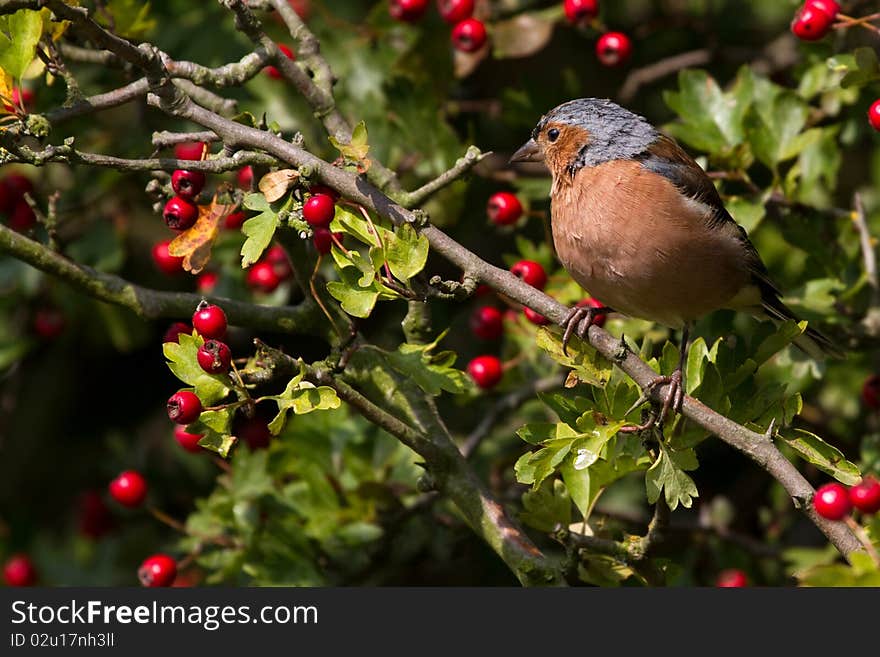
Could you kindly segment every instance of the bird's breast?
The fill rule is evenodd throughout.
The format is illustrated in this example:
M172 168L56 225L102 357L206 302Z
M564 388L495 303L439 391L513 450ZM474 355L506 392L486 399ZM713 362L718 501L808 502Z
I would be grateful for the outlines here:
M709 209L701 203L682 195L667 179L630 160L617 160L577 171L571 180L556 179L551 193L553 241L560 261L578 283L602 302L623 313L675 327L722 307L746 284L749 278L741 241L737 238L735 226L712 227L707 220Z

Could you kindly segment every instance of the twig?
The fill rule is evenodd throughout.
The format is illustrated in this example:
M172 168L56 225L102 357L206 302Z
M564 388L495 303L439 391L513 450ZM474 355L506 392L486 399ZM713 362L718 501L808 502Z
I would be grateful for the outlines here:
M192 142L215 142L219 140L218 136L214 133L210 131L204 131L184 133L167 131L155 131L152 137L152 145L157 149L161 149L183 143Z
M867 221L861 196L857 191L854 195L854 210L852 214L852 219L859 236L865 271L868 283L872 290L871 303L872 308L880 306L880 278L878 278L876 253L874 239L871 235Z
M618 93L618 97L622 103L627 103L633 100L642 86L649 84L678 71L687 68L704 65L712 60L712 52L707 49L699 49L674 55L630 72Z
M481 443L489 434L501 417L517 409L526 402L534 398L537 393L553 390L561 387L565 379L565 375L557 375L534 381L500 398L488 411L478 425L474 428L461 445L461 453L466 458L470 457L477 449Z
M139 286L117 276L97 271L71 261L43 245L0 224L0 252L11 255L47 273L60 278L82 292L100 300L127 308L144 319L179 319L189 317L204 296L190 293L157 291ZM312 333L321 336L323 323L316 305L309 300L294 307L286 306L276 307L253 304L231 299L212 297L211 301L223 306L231 324L246 325L268 331Z
M403 207L409 208L416 207L420 205L438 191L460 178L477 164L491 153L483 153L475 146L470 146L464 156L458 159L453 167L421 187L411 192L394 195Z

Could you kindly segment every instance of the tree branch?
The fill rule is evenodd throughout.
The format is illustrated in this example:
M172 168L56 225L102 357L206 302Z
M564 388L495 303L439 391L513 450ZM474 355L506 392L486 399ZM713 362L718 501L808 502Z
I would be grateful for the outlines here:
M157 291L139 286L117 276L97 271L73 262L56 252L0 224L0 252L10 255L48 274L58 277L76 289L99 300L127 308L144 319L188 319L203 298L207 298L223 307L231 324L246 326L268 331L322 335L326 329L321 312L313 302L307 301L295 307L279 307L263 306L230 299L186 293Z
M422 204L435 193L460 178L491 153L481 153L481 150L475 146L470 146L464 156L458 159L453 167L421 187L411 192L395 194L393 195L403 207L410 208L416 207Z

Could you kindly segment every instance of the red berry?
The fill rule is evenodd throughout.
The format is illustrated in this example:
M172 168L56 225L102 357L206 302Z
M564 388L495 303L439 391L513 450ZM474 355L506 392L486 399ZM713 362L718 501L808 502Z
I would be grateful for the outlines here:
M309 187L309 192L311 195L324 194L329 196L333 199L334 203L340 198L340 194L330 187L325 185L319 184L314 184Z
M37 577L37 572L32 562L28 556L23 554L17 554L10 557L4 565L3 571L6 584L12 587L27 587L32 586L36 583Z
M19 203L25 201L24 197L26 193L32 194L34 190L32 182L26 177L20 174L11 173L0 179L0 212L7 213L11 212Z
M584 299L576 304L579 307L586 307L601 308L605 306L598 300L592 297ZM594 315L592 324L601 327L606 323L607 316L603 314Z
M266 293L270 293L276 290L280 284L281 280L271 263L264 261L256 263L248 269L246 276L246 282L249 288L255 291Z
M269 248L263 258L263 260L271 264L276 274L281 280L285 280L292 275L292 268L286 252L282 246L276 244Z
M490 355L483 355L475 358L468 363L467 367L467 371L478 387L485 389L491 389L499 383L503 375L503 371L501 363L497 357Z
M811 41L818 40L824 37L830 30L834 19L830 14L823 10L808 4L799 9L796 13L791 24L791 30L800 40Z
M746 575L742 570L736 569L728 569L720 572L716 580L715 586L725 588L739 588L748 586L748 580Z
M438 0L437 4L439 13L445 22L453 25L472 16L474 9L475 0Z
M203 142L183 142L175 146L174 149L175 158L179 160L202 160L207 150L207 143Z
M526 260L522 260L514 264L510 269L511 273L520 278L526 283L542 291L547 281L547 276L543 267L537 262Z
M270 77L274 79L281 79L282 75L277 67L271 65L264 68L264 72ZM295 59L295 55L293 51L288 45L278 43L280 44L276 44L279 50L289 59L293 60Z
M22 198L15 205L9 216L8 226L18 232L23 233L29 231L36 223L36 216L32 207L28 204L26 200Z
M109 492L112 498L124 506L131 508L140 506L146 498L148 488L146 481L140 473L131 470L123 472L114 479L109 485Z
M805 6L813 8L823 12L833 19L836 18L840 10L840 5L834 0L806 0Z
M869 122L873 129L880 132L880 99L873 102L868 111Z
M509 192L498 192L490 197L487 206L487 214L490 221L497 225L509 225L514 223L522 216L523 210L522 204L516 196Z
M532 323L540 326L549 324L551 321L544 316L539 313L528 307L524 307L523 312L526 318Z
M247 214L243 211L238 211L227 215L224 221L224 228L232 230L237 230L241 228L243 224L248 218Z
M198 443L203 438L203 434L197 434L188 432L185 426L181 425L176 425L174 432L174 437L178 444L185 450L192 453L197 453L202 451L203 449Z
M203 337L208 338L222 339L225 335L227 328L227 319L224 311L219 306L207 304L206 302L202 302L197 309L193 316L192 321L193 326Z
M188 324L181 322L174 322L167 330L163 338L163 343L171 342L175 343L179 343L179 335L181 334L192 335L192 329Z
M482 21L474 18L468 18L454 25L451 34L451 39L454 48L465 53L472 53L481 49L487 41L487 32L485 26Z
M198 217L199 212L197 206L188 200L176 195L168 201L164 207L163 212L163 217L168 227L176 231L183 231L188 229L194 225Z
M219 274L216 272L204 272L198 276L196 285L199 292L203 294L210 294L215 288L219 279Z
M47 340L51 340L56 338L62 334L66 325L65 317L58 309L52 308L43 308L36 311L33 318L33 327L34 331L39 337Z
M601 64L605 66L612 67L620 65L624 63L630 58L632 51L632 45L630 39L625 34L618 32L609 32L601 36L598 40L596 46L596 54Z
M16 87L12 89L10 103L4 104L4 108L7 112L16 113L23 107L26 112L30 110L35 99L35 95L30 89L21 89Z
M255 450L265 448L269 446L272 436L266 421L258 416L247 418L243 416L238 416L235 421L233 428L233 433L239 440L247 443L250 449Z
M209 339L202 344L197 353L197 360L201 368L206 372L210 374L222 374L229 371L231 364L231 349L224 343L213 339Z
M865 477L860 483L852 487L849 492L849 499L853 506L860 511L866 514L872 514L880 511L880 482L873 478L869 477Z
M568 21L573 24L585 24L590 22L598 15L599 11L598 0L564 0L564 12Z
M100 492L91 490L83 493L80 497L78 507L78 525L79 531L82 535L92 539L97 539L109 532L114 526L113 518Z
M174 559L167 555L163 554L156 554L147 558L141 565L138 571L138 576L142 585L146 587L164 587L171 586L175 579L177 574L177 565Z
M863 385L861 393L863 401L868 408L875 409L880 408L880 375L875 374L868 377Z
M170 397L167 403L167 411L170 419L177 424L186 425L193 423L198 419L202 411L201 400L191 391L183 390L176 393Z
M313 236L313 242L318 252L323 255L327 254L332 250L333 238L335 235L336 240L340 242L343 238L344 234L340 232L332 233L328 228L315 228Z
M821 516L830 520L840 520L846 516L851 510L851 504L847 490L844 486L838 483L829 483L819 488L816 493L813 502L816 512Z
M196 197L202 190L206 181L206 176L203 172L178 169L174 171L172 175L172 188L179 197L190 200Z
M254 172L251 165L246 165L238 170L236 177L236 183L239 188L245 191L251 191L253 187Z
M335 205L332 197L325 194L316 194L309 197L305 202L303 208L303 217L310 226L317 227L327 227L332 220L335 214Z
M389 11L391 16L396 20L404 22L414 22L419 20L425 14L428 4L428 0L390 0Z
M169 250L170 240L165 240L154 245L151 252L155 266L163 273L167 275L172 275L177 274L183 271L183 258L170 255Z
M470 327L473 333L479 338L485 340L496 340L502 336L503 332L503 321L501 312L498 309L491 306L483 306L475 309L470 318Z

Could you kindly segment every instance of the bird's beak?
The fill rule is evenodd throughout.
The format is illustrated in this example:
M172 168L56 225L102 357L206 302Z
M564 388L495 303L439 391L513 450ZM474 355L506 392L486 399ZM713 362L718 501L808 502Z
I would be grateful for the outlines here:
M530 139L513 154L509 161L510 163L519 162L539 162L543 161L543 151L541 147L534 139Z

